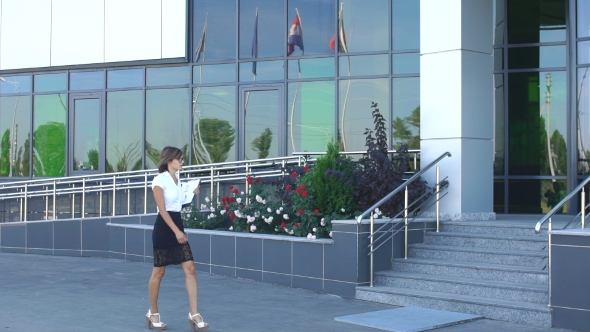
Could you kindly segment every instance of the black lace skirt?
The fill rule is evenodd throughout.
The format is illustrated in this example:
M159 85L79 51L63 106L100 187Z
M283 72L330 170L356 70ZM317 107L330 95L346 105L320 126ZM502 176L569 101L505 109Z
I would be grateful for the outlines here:
M161 267L169 265L177 265L187 261L193 261L192 252L189 243L184 244L180 244L171 228L166 223L159 213L158 214L152 234L154 267ZM184 233L184 229L180 212L169 212L168 212L177 227Z

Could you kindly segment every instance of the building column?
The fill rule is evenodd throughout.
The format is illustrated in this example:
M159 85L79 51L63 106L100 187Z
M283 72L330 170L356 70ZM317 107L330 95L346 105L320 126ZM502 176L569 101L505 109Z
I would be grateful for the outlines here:
M421 165L425 166L447 151L453 155L440 163L441 178L447 176L450 183L447 195L441 201L441 214L454 220L485 220L496 219L493 210L493 159L494 155L493 136L494 123L493 110L493 60L492 56L493 42L493 0L421 0L420 6L421 52L420 64L421 146ZM430 186L435 183L435 171L426 172L425 178ZM428 214L432 214L435 207L430 207Z

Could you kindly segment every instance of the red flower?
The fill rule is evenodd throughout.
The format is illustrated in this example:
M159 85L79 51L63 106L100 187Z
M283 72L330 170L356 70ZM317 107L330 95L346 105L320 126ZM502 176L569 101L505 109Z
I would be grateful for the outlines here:
M232 190L233 188L232 184L231 186L230 184L229 189Z
M320 210L319 212L319 209L315 209L314 212L315 214L319 214Z
M295 228L298 228L300 226L298 225L300 224L296 223L294 224Z
M309 169L309 166L307 165L305 165L303 169L306 173Z
M234 202L234 198L233 197L229 197L229 199L228 199L230 203L233 203Z
M287 226L285 222L282 222L281 225L281 227L286 228L286 226Z
M301 189L302 188L298 186L296 189L297 194L301 195L302 194Z
M298 211L296 211L300 214L303 214L304 212L304 210L302 209L298 209Z
M235 218L235 213L232 212L229 217L232 222Z
M285 189L286 191L290 191L291 187L290 185L286 185Z
M256 183L260 182L260 178L256 178L255 181Z
M229 196L225 195L222 199L223 203L224 202L229 200Z
M225 206L225 210L228 211L229 211L230 207L229 206Z
M301 187L301 189L306 189L306 185L304 184L302 184Z
M292 172L291 175L292 178L294 178L298 175L297 174L296 172Z
M234 194L238 194L238 189L234 189L233 192Z
M305 197L307 196L308 192L306 191L302 193L302 197L306 198Z
M247 182L248 184L252 184L252 177L247 177Z

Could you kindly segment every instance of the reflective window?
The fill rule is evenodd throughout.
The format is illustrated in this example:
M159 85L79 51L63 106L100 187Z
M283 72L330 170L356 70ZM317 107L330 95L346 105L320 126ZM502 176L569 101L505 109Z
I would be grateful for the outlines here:
M31 92L31 83L32 81L31 76L0 76L0 94L7 94L26 93Z
M104 89L105 83L104 84L105 78L104 79L105 74L104 71L96 71L92 72L74 72L70 73L70 90L85 90Z
M30 176L30 145L31 141L30 132L31 110L31 96L11 96L0 98L0 131L1 138L0 145L0 176Z
M510 44L551 42L566 41L566 0L509 0L507 13L508 23L508 41Z
M178 89L164 89L150 90L146 91L146 128L145 132L146 138L145 148L146 152L146 168L156 168L162 149L167 146L172 146L177 147L182 150L184 155L188 157L188 150L190 139L189 130L190 128L189 107L191 100L190 91L187 87Z
M372 0L368 6L365 1L349 0L340 0L339 11L341 18L339 25L339 34L344 35L344 44L347 52L359 52L389 50L389 21L390 17L389 13L389 0Z
M504 68L504 52L503 54L504 49L502 48L498 48L493 50L494 70L503 70Z
M147 74L146 85L149 86L182 85L190 84L190 67L184 66L176 67L161 67L147 68Z
M332 57L328 58L302 59L288 61L288 78L291 79L310 78L333 77L335 74L335 59Z
M494 142L495 146L494 167L494 175L504 175L504 159L505 149L504 145L505 141L505 123L504 90L504 74L494 74L494 80L495 88L494 92L495 102L495 125Z
M590 175L590 67L578 69L578 107L576 111L577 134L578 144L577 148L578 164L578 174L583 175Z
M106 150L107 155L106 168L107 172L116 172L138 170L142 169L142 160L143 112L144 96L143 91L139 90L133 91L119 91L107 93L106 122Z
M99 161L103 159L99 144L100 134L100 118L102 105L101 100L97 98L91 99L74 99L73 104L73 135L71 136L73 141L73 170L99 170Z
M256 62L252 62L240 63L239 68L239 77L240 81L253 81L276 80L282 80L284 77L284 61L258 61Z
M281 139L279 129L279 103L280 97L278 88L277 90L251 91L246 91L244 98L244 142L243 148L245 152L245 160L272 158L279 156L279 142Z
M208 61L231 60L236 58L236 0L199 0L193 1L194 7L194 36L192 56L193 61Z
M34 92L44 92L63 91L67 90L67 73L60 73L58 74L54 74L34 75Z
M389 73L389 55L384 54L382 55L348 56L339 58L339 76L350 76L373 75L384 75Z
M312 82L290 83L288 86L287 115L288 113L287 126L287 136L288 156L294 152L305 151L325 151L328 142L335 139L335 100L334 96L335 90L335 86L333 81L328 81L324 82Z
M144 83L143 75L144 71L143 69L130 69L126 70L112 70L107 72L107 88L122 88L143 87Z
M554 46L530 47L508 48L508 63L509 69L539 68L566 67L566 47L565 46Z
M505 9L503 0L495 0L495 17L494 40L494 44L497 45L504 44L505 21Z
M590 0L577 0L577 10L576 8L577 16L577 23L578 27L577 32L577 38L590 37Z
M221 64L219 65L215 65L193 66L193 84L209 83L213 83L236 82L236 64Z
M508 75L509 101L508 125L509 135L509 175L540 175L563 176L567 175L567 151L566 147L567 127L566 76L565 72L542 72L538 73L514 73Z
M510 180L508 183L508 192L509 198L508 213L518 213L541 214L547 213L567 195L567 186L565 180ZM556 213L567 213L567 204L566 204Z
M75 0L52 0L51 5L51 66L73 65L78 64L99 63L104 62L104 0L87 0L83 1Z
M411 74L416 73L416 74L420 72L420 53L404 53L402 54L393 54L392 59L392 68L393 74Z
M0 45L0 70L39 67L46 67L50 66L51 23L51 1L35 1L33 6L30 1L2 1L2 25Z
M273 0L243 0L239 2L240 22L240 31L239 54L240 58L254 58L261 57L282 56L285 52L285 38L284 2Z
M420 0L392 0L392 45L394 50L415 49L420 49Z
M388 79L384 78L370 79L344 80L339 81L339 105L338 126L339 130L338 137L340 144L344 151L359 151L366 150L364 133L367 127L373 131L374 127L371 104L373 102L377 103L378 107L386 122L390 121L389 108L389 88ZM388 142L392 141L388 137Z
M420 149L420 79L416 77L414 78L394 78L392 81L392 88L393 118L392 125L393 141L390 145L396 150L403 144L407 144L409 149Z
M34 96L33 126L34 130L33 135L33 176L39 177L64 176L66 167L65 161L66 155L66 119L67 99L65 94L54 94L52 95L38 95Z
M335 13L336 0L288 0L288 19L286 23L286 31L288 31L288 36L286 41L287 47L287 54L292 52L291 56L319 54L333 54L334 50L330 48L330 42L334 35L335 21ZM298 13L299 25L294 24L297 17ZM300 49L300 44L303 45L303 50Z
M236 123L235 90L235 86L219 86L217 87L199 87L194 89L193 96L193 108L192 112L194 128L192 132L193 136L192 152L193 158L192 164L203 164L236 161L236 131L237 127Z
M505 185L505 181L501 180L494 180L493 198L493 202L494 206L493 208L495 213L505 213L504 209L505 205L505 191L504 187Z
M585 41L583 42L579 42L578 45L578 64L585 64L590 63L590 41Z

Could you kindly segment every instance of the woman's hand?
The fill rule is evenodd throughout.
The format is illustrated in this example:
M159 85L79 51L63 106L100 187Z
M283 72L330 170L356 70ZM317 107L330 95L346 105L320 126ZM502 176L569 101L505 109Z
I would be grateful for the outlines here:
M196 195L199 195L200 191L200 187L198 187L194 190L194 194Z
M179 231L178 230L175 234L178 242L181 244L185 244L189 241L188 240L186 236L183 232Z

